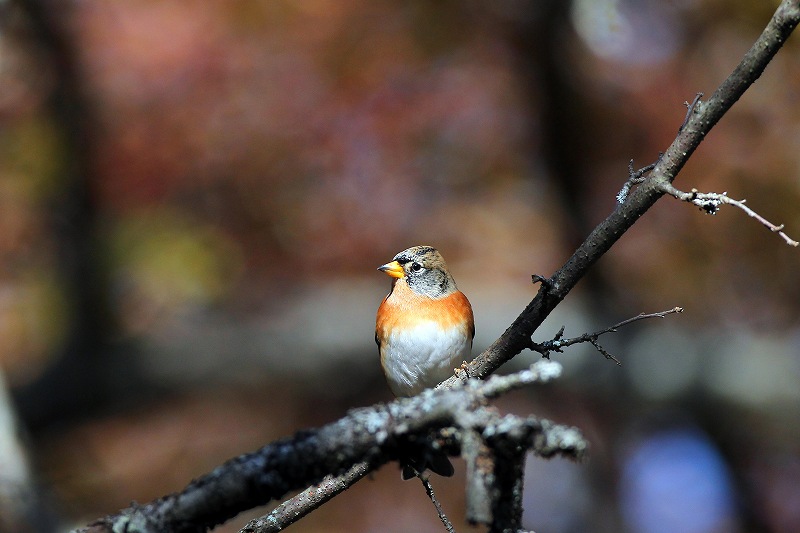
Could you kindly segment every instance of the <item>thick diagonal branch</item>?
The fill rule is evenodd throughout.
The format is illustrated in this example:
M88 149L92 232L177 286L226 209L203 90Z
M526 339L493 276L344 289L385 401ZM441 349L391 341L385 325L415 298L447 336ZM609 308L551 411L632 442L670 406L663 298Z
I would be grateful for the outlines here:
M765 29L734 70L707 101L697 102L678 135L660 158L650 173L605 220L597 226L561 269L542 284L536 296L517 318L493 344L471 362L466 370L470 376L484 377L489 375L528 346L532 334L585 274L617 241L664 193L664 184L672 183L689 158L710 131L728 110L757 79L800 21L800 3L796 0L783 0ZM460 378L454 377L447 380L442 386L453 386Z

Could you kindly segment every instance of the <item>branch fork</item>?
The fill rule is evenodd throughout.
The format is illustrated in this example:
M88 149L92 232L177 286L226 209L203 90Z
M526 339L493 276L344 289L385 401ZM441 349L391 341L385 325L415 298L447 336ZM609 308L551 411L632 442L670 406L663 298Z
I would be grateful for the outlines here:
M628 169L628 179L616 196L617 204L620 205L624 204L632 187L642 183L647 179L646 174L653 170L661 159L664 153L659 153L658 159L655 162L645 166L638 170L634 170L634 161L632 158L629 162Z
M734 206L742 210L749 216L755 219L772 232L778 234L790 246L797 247L800 242L790 238L783 230L784 224L777 225L772 223L753 210L745 205L746 200L736 200L727 196L727 192L719 193L710 192L704 193L693 188L690 192L685 192L678 189L670 183L663 183L660 188L663 192L672 196L679 200L690 203L698 207L707 214L714 215L718 212L721 206L726 204Z
M565 329L563 325L551 340L538 343L531 339L528 348L541 354L544 359L549 359L552 352L559 353L563 353L563 349L574 344L589 342L607 359L614 361L617 365L621 365L621 362L599 344L599 337L604 334L617 332L619 328L638 321L651 318L663 318L669 315L683 312L683 308L679 307L675 307L666 311L651 313L641 313L634 317L625 320L607 328L593 333L586 333L577 337L564 339L563 336Z

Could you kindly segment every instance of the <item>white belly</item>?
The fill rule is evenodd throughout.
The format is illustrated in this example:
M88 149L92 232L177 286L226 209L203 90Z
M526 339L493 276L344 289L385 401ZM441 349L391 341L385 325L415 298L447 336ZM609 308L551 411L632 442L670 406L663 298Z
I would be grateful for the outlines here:
M471 335L458 326L442 331L435 323L425 321L411 329L404 330L402 334L392 334L381 346L383 367L390 387L395 396L412 396L427 388L433 387L454 374L454 369L469 359L472 345Z

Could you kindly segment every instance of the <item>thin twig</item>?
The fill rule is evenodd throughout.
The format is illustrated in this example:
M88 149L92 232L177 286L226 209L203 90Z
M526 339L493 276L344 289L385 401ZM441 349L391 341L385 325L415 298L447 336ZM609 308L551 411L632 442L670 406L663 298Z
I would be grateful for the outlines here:
M603 334L616 332L620 328L631 323L650 318L663 318L671 314L683 312L683 308L679 307L674 307L672 309L660 312L650 313L642 313L636 316L622 321L605 329L591 333L586 333L577 337L567 339L563 339L564 325L559 331L552 340L547 341L540 343L531 342L530 349L539 353L548 360L551 352L563 353L563 348L576 344L587 342L591 344L602 354L608 359L614 361L617 365L621 365L620 361L599 344L598 339Z
M681 313L685 310L681 307L674 307L672 309L660 312L648 313L650 314L641 313L636 316L625 320L615 325L600 333L611 332L615 332L616 329L640 320L652 318L663 318L670 314Z
M328 476L319 483L311 486L279 505L267 515L252 520L240 530L240 533L274 533L282 530L350 487L356 482L374 470L368 462L359 462L354 465L346 472L339 476Z
M560 377L562 373L563 369L560 363L547 359L543 359L536 362L528 368L508 375L494 375L483 381L473 381L480 391L483 397L487 399L494 399L501 395L528 385L535 383L546 383Z
M721 205L725 204L732 205L742 210L749 216L755 219L771 231L778 234L790 246L797 247L800 243L790 238L787 234L783 232L784 224L776 225L770 222L756 212L745 205L746 200L736 200L727 196L727 192L719 193L710 192L708 193L703 193L693 189L689 192L684 192L676 188L671 184L663 184L662 189L665 193L669 194L675 198L695 205L708 214L714 215L718 212Z
M429 475L417 473L417 476L421 481L429 498L433 504L437 512L438 516L448 533L455 533L455 530L452 524L446 515L440 503L436 497L429 481Z
M679 128L678 133L680 134L691 118L692 114L700 101L700 100L705 93L699 92L691 103L685 101L684 105L688 108L683 122Z
M629 160L628 173L628 178L616 197L617 203L620 205L624 203L633 185L639 184L645 181L645 174L654 169L663 154L664 153L659 153L659 157L657 161L638 170L634 170L633 159Z

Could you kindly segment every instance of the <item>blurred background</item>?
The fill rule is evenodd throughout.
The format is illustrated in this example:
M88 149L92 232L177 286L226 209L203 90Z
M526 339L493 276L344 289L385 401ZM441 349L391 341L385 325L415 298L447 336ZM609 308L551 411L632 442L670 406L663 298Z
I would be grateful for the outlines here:
M57 2L0 0L0 531L59 531L176 490L223 461L299 430L336 420L350 408L390 400L374 346L374 314L391 281L375 268L409 245L437 246L476 310L476 354L500 335L534 295L530 274L551 275L611 209L633 158L637 168L653 162L672 141L696 92L710 94L735 66L766 24L778 2L705 0L388 1L342 0ZM568 336L603 328L632 315L683 306L684 314L632 325L602 342L623 363L620 368L593 350L577 347L558 357L567 373L558 383L516 393L498 402L500 409L581 427L593 446L586 464L529 458L524 527L546 532L800 532L800 253L732 207L713 217L665 197L614 246L534 337L546 341L564 324ZM800 38L794 35L759 80L713 130L675 183L684 190L725 191L800 238ZM396 465L388 465L291 528L298 531L442 531L433 508L417 482L401 482ZM458 531L464 530L463 462L456 461L457 476L432 481ZM234 532L265 507L217 529ZM537 356L526 351L506 369L529 365Z

